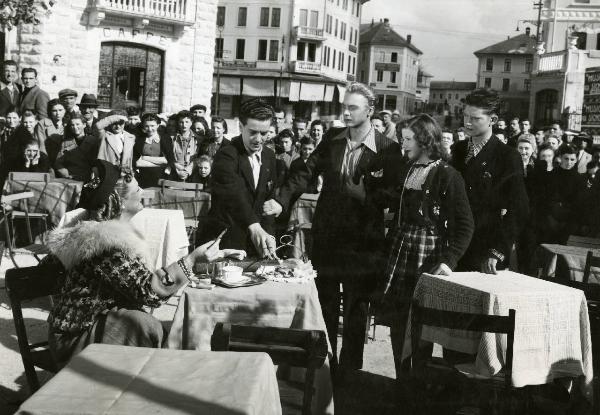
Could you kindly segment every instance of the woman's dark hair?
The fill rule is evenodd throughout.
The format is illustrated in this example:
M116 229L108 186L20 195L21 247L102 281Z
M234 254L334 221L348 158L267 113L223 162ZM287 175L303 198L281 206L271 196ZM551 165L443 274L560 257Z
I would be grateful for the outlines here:
M221 123L223 127L224 131L224 135L228 133L228 129L227 124L224 118L220 116L213 116L211 119L211 128L214 123Z
M208 123L204 117L194 117L192 120L192 125L195 123L200 122L203 126L205 134L205 135L209 133L210 128L208 124Z
M56 98L48 101L47 106L47 114L49 115L54 107L58 105L64 106L60 101L60 100Z
M442 131L438 123L430 116L424 113L413 117L407 121L406 127L414 132L414 139L423 150L428 153L429 157L435 160L440 159L445 157L441 144Z
M98 209L89 210L90 219L98 222L112 220L120 217L122 212L123 204L122 200L117 190L113 190L109 195L104 205Z
M293 142L294 140L295 135L294 133L291 129L284 129L277 135L278 141L284 138L290 138Z
M254 98L246 101L241 104L240 109L240 113L239 120L244 126L249 118L255 119L261 121L271 120L274 116L274 112L273 107L260 98Z
M480 88L475 90L466 96L465 101L466 105L476 107L482 109L488 115L498 114L499 109L500 105L500 99L498 95L497 91L487 88Z
M142 124L147 121L153 121L157 123L159 126L161 123L161 121L159 117L154 113L145 113L141 118L141 122Z

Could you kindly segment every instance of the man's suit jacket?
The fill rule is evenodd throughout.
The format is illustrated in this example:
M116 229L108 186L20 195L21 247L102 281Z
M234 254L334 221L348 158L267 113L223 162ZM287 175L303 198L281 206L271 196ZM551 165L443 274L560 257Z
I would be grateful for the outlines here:
M49 94L38 87L37 85L26 91L24 91L20 98L19 109L20 115L25 110L32 110L36 115L38 119L42 119L47 117L47 104L49 100Z
M274 229L275 216L262 216L262 211L264 202L274 197L277 175L275 154L271 149L263 147L261 154L261 167L258 183L256 188L249 158L241 136L231 139L231 145L222 146L216 154L213 162L210 185L211 191L211 209L207 218L200 225L199 239L204 242L214 238L224 229L228 227L228 231L222 239L220 247L227 248L244 249L251 255L255 256L256 252L249 238L248 227L254 223L260 223L265 230L272 234Z
M480 271L481 262L490 257L493 251L500 253L504 258L504 263L507 263L512 247L516 240L529 215L529 204L524 179L524 170L522 161L516 150L502 143L496 136L492 136L478 154L465 163L468 150L468 140L459 141L452 146L452 164L463 176L475 224L475 229L471 243L456 270L463 271Z
M288 211L293 197L304 190L318 175L323 174L323 185L313 218L311 232L313 241L311 259L321 278L330 278L363 283L368 282L376 283L376 278L381 277L385 252L384 241L384 223L383 206L377 202L376 195L385 187L383 181L383 170L393 155L399 153L400 145L375 130L375 151L365 146L357 163L353 180L356 184L363 178L366 192L366 201L361 201L348 195L346 181L341 172L347 144L346 136L348 128L335 128L329 130L321 142L304 165L298 165L290 175L281 189L277 200Z
M19 84L14 84L13 91L13 96L11 101L10 93L7 87L3 85L2 89L0 91L0 116L4 117L12 110L18 110L20 99L21 89Z
M136 141L135 136L125 131L123 133L124 139L122 152L118 152L116 148L120 147L116 141L121 139L116 135L108 131L101 132L101 136L98 154L98 159L107 161L118 167L127 168L133 171L134 146Z
M587 165L591 160L592 162L592 155L588 153L584 150L582 155L581 156L578 152L577 156L578 158L577 165L577 169L578 173L583 174L587 173Z

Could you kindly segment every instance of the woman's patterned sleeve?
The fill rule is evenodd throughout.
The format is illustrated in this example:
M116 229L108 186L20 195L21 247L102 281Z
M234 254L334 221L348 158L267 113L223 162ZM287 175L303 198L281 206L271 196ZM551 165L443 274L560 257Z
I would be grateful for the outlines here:
M108 284L114 289L116 293L121 294L127 301L136 303L141 306L158 307L166 298L159 297L154 291L151 284L154 273L148 269L140 257L130 256L120 251L115 251L99 257L94 265L94 274Z

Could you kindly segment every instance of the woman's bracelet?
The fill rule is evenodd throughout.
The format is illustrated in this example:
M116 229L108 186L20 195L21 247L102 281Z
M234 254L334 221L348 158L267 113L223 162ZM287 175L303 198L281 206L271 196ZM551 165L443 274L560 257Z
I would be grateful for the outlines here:
M180 258L177 262L177 263L181 269L188 280L188 281L191 280L191 277L193 274L186 264L184 258Z
M164 274L161 279L161 283L166 286L172 286L175 282L171 277L167 270L163 267L164 268L161 268L164 273Z

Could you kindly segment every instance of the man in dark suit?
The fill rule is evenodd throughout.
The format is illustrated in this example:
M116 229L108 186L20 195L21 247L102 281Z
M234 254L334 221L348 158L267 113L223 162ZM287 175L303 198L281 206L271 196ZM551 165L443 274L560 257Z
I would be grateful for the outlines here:
M501 142L491 131L497 120L499 100L497 92L490 89L482 88L474 91L466 97L466 107L464 111L464 124L469 140L459 141L452 146L452 165L463 175L475 224L475 229L471 244L457 266L457 271L478 271L493 274L507 266L510 253L528 216L529 206L524 180L523 164L517 151Z
M199 237L201 241L208 241L215 238L223 229L229 228L221 242L222 247L246 250L250 256L275 258L276 240L272 235L275 218L280 212L273 214L266 214L263 208L264 202L274 197L277 174L275 154L271 149L263 146L274 114L272 107L260 99L252 99L242 103L240 110L241 135L232 139L230 145L222 146L216 154L213 162L210 185L211 189L211 209L207 219L200 225Z
M17 84L18 76L18 71L16 62L12 60L8 60L3 63L4 73L4 78L7 83L2 83L2 86L0 90L0 116L5 117L12 110L16 109L19 103L21 92L21 85Z
M346 128L331 128L306 163L291 174L281 188L279 198L266 202L265 209L266 213L277 212L282 206L288 211L293 196L307 187L319 174L323 174L323 185L312 223L312 234L313 244L311 260L318 274L316 283L333 353L337 355L337 333L340 305L340 282L343 287L344 321L343 342L339 361L340 375L337 379L343 379L346 370L356 370L362 368L364 343L369 301L378 279L382 277L384 264L384 223L383 206L375 202L375 196L383 187L382 170L387 157L400 151L398 144L372 128L369 117L373 114L376 97L368 87L357 82L347 87L343 105Z
M47 92L43 91L37 84L37 71L33 68L24 68L21 72L21 77L23 85L23 91L21 95L18 109L21 114L26 110L32 110L39 121L39 119L47 118L47 104L49 100L49 96Z

